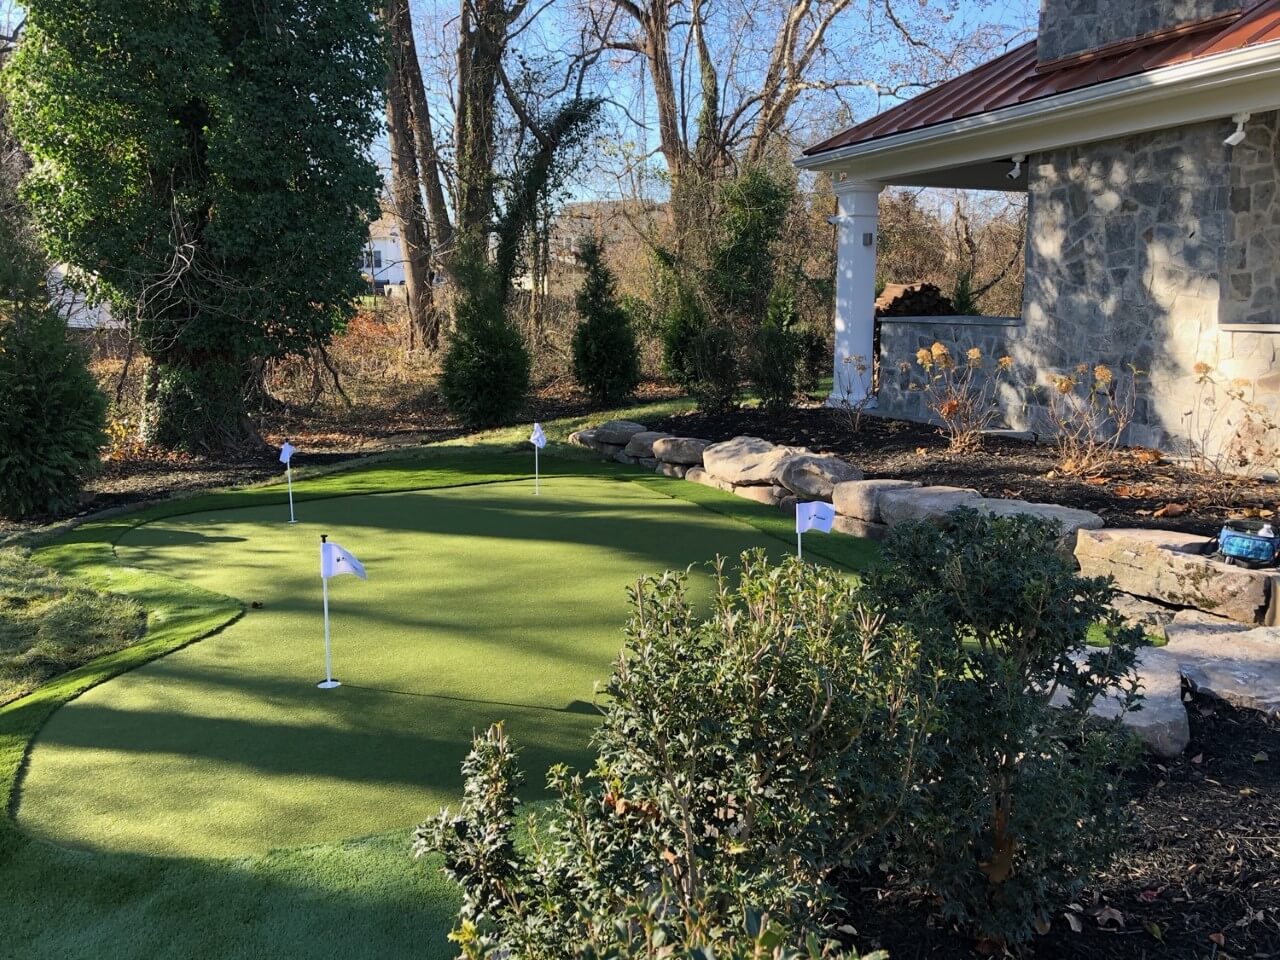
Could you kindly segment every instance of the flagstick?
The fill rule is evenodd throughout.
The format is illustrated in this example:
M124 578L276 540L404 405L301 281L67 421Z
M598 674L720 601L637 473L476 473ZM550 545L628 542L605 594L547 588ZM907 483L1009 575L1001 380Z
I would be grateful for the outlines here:
M294 505L292 489L291 472L291 463L286 463L286 469L288 484L288 491L290 511L290 518L289 523L296 523L294 511Z
M539 471L539 449L535 443L535 496L539 495L539 486L540 482Z
M326 676L325 680L317 684L319 689L332 689L341 686L340 682L334 679L332 675L330 627L328 593L328 578L322 576L322 587L324 619L325 661ZM327 539L327 535L321 535L322 545Z
M802 532L797 529L797 558L802 560Z

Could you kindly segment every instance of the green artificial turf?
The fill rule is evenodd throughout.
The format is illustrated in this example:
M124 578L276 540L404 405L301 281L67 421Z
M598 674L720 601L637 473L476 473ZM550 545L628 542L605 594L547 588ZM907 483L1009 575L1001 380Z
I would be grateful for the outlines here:
M407 829L458 794L458 764L473 729L504 717L522 743L534 786L550 760L586 761L592 685L607 674L627 611L624 589L636 576L761 544L785 552L794 539L782 514L700 486L608 466L547 457L545 499L529 496L527 452L488 448L437 451L297 483L300 525L285 526L280 486L206 495L82 527L36 555L40 562L137 601L150 615L144 641L63 675L0 710L0 789L18 819L0 825L0 957L445 957L458 897L433 863L415 864L408 858ZM347 685L326 695L312 686L321 668L316 537L322 528L366 561L372 579L339 578L332 586L337 671ZM849 537L809 537L807 554L856 569L873 559L873 548ZM29 769L18 787L26 749L38 730Z

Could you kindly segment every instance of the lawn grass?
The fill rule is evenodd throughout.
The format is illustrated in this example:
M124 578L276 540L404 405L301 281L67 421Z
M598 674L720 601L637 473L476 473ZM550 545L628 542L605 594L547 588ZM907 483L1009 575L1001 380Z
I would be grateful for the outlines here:
M145 616L140 606L131 599L91 590L31 561L26 549L0 547L0 706L32 691L43 681L98 657L136 643L145 628Z
M456 895L431 863L414 865L408 858L406 829L448 791L424 789L409 821L367 837L215 859L190 854L200 840L184 840L175 847L144 850L146 838L132 840L139 852L105 853L71 849L33 837L6 819L0 829L0 954L27 957L325 957L450 956L453 952L444 937L456 910ZM84 701L90 707L119 683L148 684L148 671L164 671L170 658L134 668L215 633L183 654L213 652L243 628L245 643L274 607L244 611L250 596L231 596L208 587L192 570L161 571L146 560L148 533L183 530L186 523L162 521L197 512L210 524L253 523L253 511L281 510L284 490L277 486L205 495L81 527L36 554L39 561L103 589L132 598L148 611L148 633L140 643L69 672L0 710L0 791L14 811L15 789L29 742L58 706L122 672L135 672L97 690ZM529 467L527 447L516 453L501 448L507 437L492 434L481 447L430 451L357 470L298 481L295 492L305 521L341 502L331 498L523 479ZM783 551L793 540L790 523L780 514L714 490L609 466L548 456L545 475L599 481L633 480L632 497L678 497L719 516L700 523L737 543L754 539L744 521ZM156 835L215 833L220 827L217 817L162 797L166 824ZM856 568L875 556L870 545L848 538L812 538L807 553ZM368 585L342 579L343 602L372 602L381 558ZM299 679L311 682L316 666L314 640L309 640ZM375 818L349 824L337 838L379 828ZM92 806L94 789L85 789L86 814L101 815ZM191 544L171 543L163 549L184 553ZM266 830L247 849L271 843ZM620 620L611 626L612 646L618 645ZM558 425L547 425L553 438L569 432ZM47 729L57 732L63 720L58 714ZM267 811L278 823L292 814ZM565 712L571 726L585 715ZM180 789L201 789L194 779ZM583 663L581 677L597 668ZM170 718L154 717L158 729Z

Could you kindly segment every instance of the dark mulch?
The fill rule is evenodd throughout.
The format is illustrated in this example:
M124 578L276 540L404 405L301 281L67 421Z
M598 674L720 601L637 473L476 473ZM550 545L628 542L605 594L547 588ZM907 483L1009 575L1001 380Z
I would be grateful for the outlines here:
M312 467L359 459L401 447L415 446L459 437L469 432L449 416L438 396L430 392L411 397L392 409L357 408L337 413L327 409L293 409L283 406L257 418L257 428L268 446L239 456L212 458L145 448L103 463L101 472L86 485L77 508L59 516L45 516L21 523L0 521L0 535L104 510L214 488L244 486L281 477L277 446L287 438L305 452L305 465ZM539 386L530 396L522 418L532 421L587 415L602 408L569 383L562 381ZM637 392L636 402L651 402L679 395L677 388L659 383L644 383Z
M1217 960L1280 957L1280 725L1252 711L1238 711L1218 703L1198 699L1190 705L1192 744L1182 758L1173 762L1150 759L1128 778L1137 822L1132 843L1110 870L1081 894L1072 911L1081 928L1076 932L1064 915L1054 916L1049 933L1035 938L1021 953L1042 960ZM958 960L981 952L973 940L938 921L928 905L898 890L866 887L848 890L857 942L862 949L885 948L893 960L923 957Z
M822 407L807 407L776 416L757 409L742 409L720 414L689 413L646 425L651 429L720 441L740 434L840 454L865 471L867 476L918 480L922 483L977 488L983 495L1054 503L1091 510L1101 515L1108 526L1178 529L1207 535L1216 533L1225 518L1278 509L1280 484L1225 477L1204 478L1166 462L1148 462L1156 456L1152 451L1126 451L1098 477L1074 478L1056 474L1056 453L1051 445L1004 439L988 439L978 454L954 455L948 452L946 439L931 425L867 416L855 433L840 412Z

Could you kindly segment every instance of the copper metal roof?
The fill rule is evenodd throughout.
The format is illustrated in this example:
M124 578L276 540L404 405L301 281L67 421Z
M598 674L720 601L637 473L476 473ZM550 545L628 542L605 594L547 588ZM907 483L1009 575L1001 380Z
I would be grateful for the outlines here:
M1204 57L1280 39L1280 0L1263 0L1241 14L1211 20L1187 29L1138 39L1048 64L1038 63L1035 40L1025 44L803 151L808 156L988 112Z

